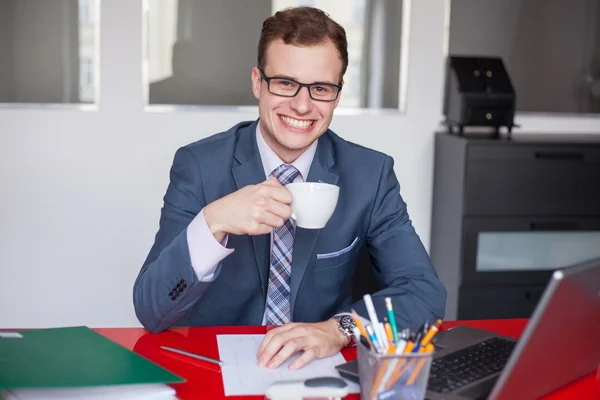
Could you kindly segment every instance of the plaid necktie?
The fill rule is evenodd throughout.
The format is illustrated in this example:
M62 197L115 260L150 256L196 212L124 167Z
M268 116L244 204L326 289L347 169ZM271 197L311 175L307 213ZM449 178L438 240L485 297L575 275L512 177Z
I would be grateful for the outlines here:
M294 235L294 224L291 218L284 222L282 226L273 230L273 243L271 253L270 269L267 295L266 310L266 325L282 325L291 321L290 290L292 255ZM284 186L293 181L299 173L297 169L290 165L282 164L270 174L277 178Z

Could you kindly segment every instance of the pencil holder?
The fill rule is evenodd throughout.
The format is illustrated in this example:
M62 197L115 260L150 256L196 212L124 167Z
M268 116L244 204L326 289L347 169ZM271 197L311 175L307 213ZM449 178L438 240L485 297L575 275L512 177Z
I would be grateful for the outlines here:
M423 400L425 397L431 364L434 352L383 355L374 353L362 345L358 345L358 363L361 392L361 400Z

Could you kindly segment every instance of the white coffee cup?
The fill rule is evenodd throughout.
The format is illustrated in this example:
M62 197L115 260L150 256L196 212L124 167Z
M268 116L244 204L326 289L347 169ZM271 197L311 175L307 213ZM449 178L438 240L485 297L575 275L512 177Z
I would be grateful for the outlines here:
M336 207L339 195L339 187L335 185L318 182L297 182L286 185L286 188L291 192L293 199L291 204L292 212L292 217L295 221L297 227L308 229L321 229L326 225L333 213Z

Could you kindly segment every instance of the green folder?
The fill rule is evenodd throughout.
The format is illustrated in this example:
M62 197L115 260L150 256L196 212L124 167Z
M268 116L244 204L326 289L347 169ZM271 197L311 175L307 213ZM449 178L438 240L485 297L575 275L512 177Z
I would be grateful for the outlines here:
M60 328L18 331L22 338L0 338L0 393L5 389L28 388L68 388L133 384L177 383L185 380L152 362L86 327Z

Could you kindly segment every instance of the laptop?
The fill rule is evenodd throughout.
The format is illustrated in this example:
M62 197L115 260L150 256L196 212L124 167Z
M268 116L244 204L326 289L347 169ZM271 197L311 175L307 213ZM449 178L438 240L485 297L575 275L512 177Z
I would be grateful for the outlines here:
M518 341L487 331L464 326L460 326L444 331L437 335L436 350L430 373L426 398L431 400L516 399L530 399L542 396L597 369L600 365L600 258L555 271L523 333ZM336 366L341 375L349 379L358 378L356 361Z

